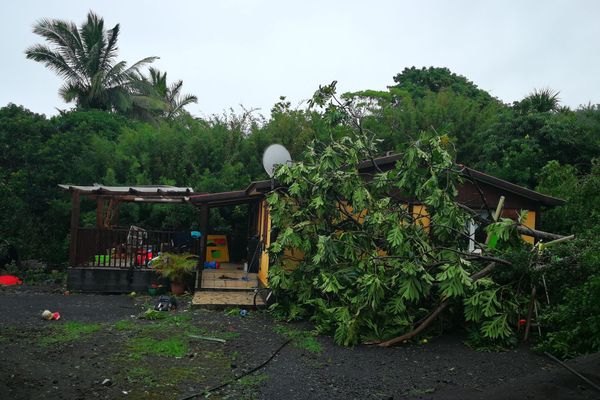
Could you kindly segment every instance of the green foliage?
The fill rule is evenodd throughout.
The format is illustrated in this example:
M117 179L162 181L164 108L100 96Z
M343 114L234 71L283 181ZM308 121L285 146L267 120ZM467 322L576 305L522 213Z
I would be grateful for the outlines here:
M470 302L478 307L487 299L472 296L481 289L471 281L470 275L482 266L469 262L462 253L467 242L461 234L468 218L453 201L460 178L454 170L454 160L445 147L444 140L435 134L424 134L402 153L394 169L385 172L374 169L370 180L359 174L355 165L377 154L377 141L358 127L356 132L337 141L315 142L309 147L302 162L281 166L275 173L276 178L289 189L274 192L268 196L273 224L282 230L269 249L274 264L270 269L270 281L280 307L286 310L290 319L307 317L314 321L317 331L332 333L336 342L343 345L353 345L363 340L375 338L383 339L409 331L439 299L462 299L470 295ZM503 338L513 333L507 323L508 308L498 307L483 318L470 318L474 322L481 323L482 334L491 338ZM352 121L347 105L335 100L335 83L319 89L313 103L326 108L326 112L349 113L340 120ZM431 220L428 230L412 214L406 199L419 201L426 206ZM294 247L304 252L304 259L292 270L286 268L284 250ZM505 228L499 224L495 229L504 234ZM493 288L493 281L489 281L486 290ZM400 197L392 194L392 189L400 193Z
M163 253L154 259L153 260L153 266L159 274L173 282L183 282L186 276L190 275L195 269L198 263L198 257L188 253L181 254L167 253Z
M591 237L600 233L600 159L594 159L591 163L591 169L589 173L579 175L576 168L570 165L562 165L556 161L549 162L540 172L540 182L537 188L541 192L568 200L565 205L544 213L543 218L543 224L550 230L566 234L574 233Z
M600 289L600 247L595 236L587 237L580 237L545 251L539 258L538 263L539 268L534 277L537 282L544 282L539 289L549 296L550 304L540 300L540 322L542 326L542 337L538 344L538 349L551 352L559 357L569 357L600 351L600 320L597 313Z
M566 290L564 296L557 305L550 308L544 315L541 322L548 331L545 335L544 340L539 344L538 349L550 352L560 357L571 357L587 353L600 352L600 315L597 308L600 303L600 272L589 277L588 281L576 286L574 285Z

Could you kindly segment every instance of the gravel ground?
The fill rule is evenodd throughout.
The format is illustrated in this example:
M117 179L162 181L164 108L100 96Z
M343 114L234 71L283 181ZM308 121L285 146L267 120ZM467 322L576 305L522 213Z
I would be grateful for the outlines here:
M0 399L172 398L177 399L227 381L263 362L287 339L286 332L304 332L305 325L283 325L276 322L266 313L252 312L245 318L220 311L190 310L185 297L176 315L190 315L192 325L206 332L215 332L227 337L226 343L190 342L190 353L184 357L148 357L135 362L115 361L119 350L132 335L131 331L114 329L115 323L125 321L150 329L153 322L131 318L147 308L152 299L146 296L72 294L66 297L59 288L22 286L17 288L0 288L0 344L3 348L0 364ZM215 393L211 398L306 399L598 399L600 395L579 379L543 356L533 353L524 346L506 352L488 353L475 351L464 346L460 336L443 336L424 345L406 345L389 349L367 346L344 348L336 346L328 336L315 338L322 351L312 351L297 340L290 343L269 363L256 373ZM40 342L57 332L53 327L68 321L102 324L103 328L78 340L66 341L50 348L39 346ZM157 380L131 379L138 367L151 365L163 371L201 371L196 374L183 374L178 383L167 388ZM600 383L600 356L592 355L568 363L594 381ZM49 322L39 319L43 309L61 312L62 320ZM102 385L103 379L110 379L110 385Z

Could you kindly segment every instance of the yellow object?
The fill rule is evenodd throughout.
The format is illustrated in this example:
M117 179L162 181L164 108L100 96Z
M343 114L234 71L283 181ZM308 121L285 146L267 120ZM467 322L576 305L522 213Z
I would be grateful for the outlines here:
M206 257L206 261L209 262L215 261L222 262L229 262L229 255L228 244L226 235L208 235L207 238Z
M430 218L426 208L424 205L420 205L416 204L414 205L413 206L413 218L415 219L416 223L420 225L424 228L426 232L429 232Z
M528 210L526 218L524 222L523 220L523 225L531 229L535 229L536 217L536 212L531 210ZM534 244L534 238L530 236L524 235L522 235L522 239L527 242L531 244Z
M269 258L266 250L270 244L271 219L267 202L264 199L259 206L258 229L259 237L263 242L264 245L259 264L258 279L262 285L268 287L268 280Z

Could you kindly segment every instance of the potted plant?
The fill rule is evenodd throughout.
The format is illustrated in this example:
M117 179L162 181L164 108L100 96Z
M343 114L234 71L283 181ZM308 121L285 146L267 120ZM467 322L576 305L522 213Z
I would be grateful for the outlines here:
M156 268L156 271L166 278L168 278L171 284L171 293L178 295L184 294L185 286L184 282L186 277L190 275L194 270L197 264L197 256L187 253L181 254L167 253L163 253L152 261L152 267Z

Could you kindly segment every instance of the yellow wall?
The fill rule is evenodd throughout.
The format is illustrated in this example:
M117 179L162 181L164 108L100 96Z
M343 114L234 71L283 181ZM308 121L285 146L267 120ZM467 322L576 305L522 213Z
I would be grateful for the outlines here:
M523 221L523 225L531 229L535 229L536 217L536 212L534 211L528 211L525 221ZM534 244L534 238L530 236L522 235L523 240L531 244Z
M413 205L413 218L415 218L417 224L421 224L427 233L429 230L430 223L430 219L425 206L423 205Z
M266 250L270 244L271 219L269 213L266 201L262 201L259 207L258 230L259 236L264 243L263 252L260 260L258 278L262 285L268 286L268 281L269 259L268 254ZM284 253L284 265L288 268L293 269L304 255L299 249L286 249ZM417 223L422 225L428 231L430 224L430 219L427 213L426 207L422 205L413 205L413 216L417 221ZM531 229L535 229L536 211L528 211L526 219L523 224ZM528 236L522 235L523 240L529 243L534 243L534 238ZM366 212L357 215L359 222L363 221ZM348 205L347 210L351 212L353 210ZM265 218L266 220L266 230L265 227Z
M268 280L269 258L268 254L266 250L270 244L271 219L269 214L267 202L263 200L260 204L259 208L258 229L259 236L264 245L259 264L258 278L263 286L268 286Z

